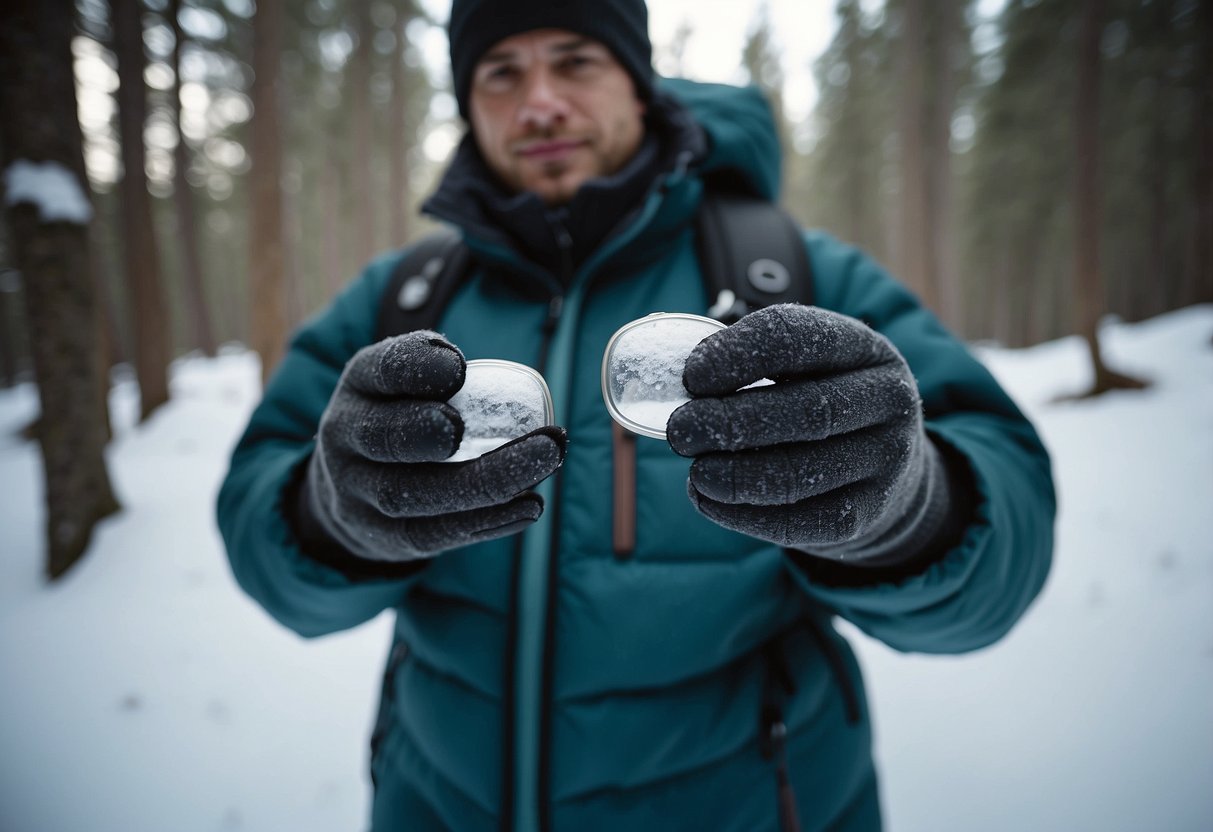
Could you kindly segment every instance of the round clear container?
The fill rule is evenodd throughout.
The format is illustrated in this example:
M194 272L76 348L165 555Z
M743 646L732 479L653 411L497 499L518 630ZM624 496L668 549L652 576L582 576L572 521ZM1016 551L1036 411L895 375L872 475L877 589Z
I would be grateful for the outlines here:
M465 381L462 388L447 402L460 413L464 424L462 443L447 461L456 462L476 458L538 428L554 424L554 411L552 398L544 377L532 368L516 362L494 359L476 359L467 362Z
M686 361L694 347L708 336L725 327L721 322L698 315L682 313L655 313L623 325L611 338L604 353L601 378L604 401L612 417L625 428L637 434L659 439L666 439L666 425L672 412L691 398L681 381Z

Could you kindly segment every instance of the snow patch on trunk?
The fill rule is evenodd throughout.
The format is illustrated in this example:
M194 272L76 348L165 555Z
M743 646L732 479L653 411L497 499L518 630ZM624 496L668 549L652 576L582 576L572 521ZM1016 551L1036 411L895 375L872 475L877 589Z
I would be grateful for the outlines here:
M61 221L85 225L91 221L93 214L91 202L75 174L59 163L51 161L40 163L19 159L12 163L5 173L6 203L9 207L25 203L34 204L44 222Z

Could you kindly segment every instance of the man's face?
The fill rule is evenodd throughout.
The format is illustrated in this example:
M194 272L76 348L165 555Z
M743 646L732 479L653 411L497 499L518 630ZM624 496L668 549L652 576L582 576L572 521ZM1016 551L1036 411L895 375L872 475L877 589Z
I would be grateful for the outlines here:
M632 79L602 43L562 30L534 30L504 39L484 54L474 69L469 98L471 126L482 156L507 186L517 191L532 191L549 204L567 203L585 181L617 172L637 151L643 136L644 104L638 100Z

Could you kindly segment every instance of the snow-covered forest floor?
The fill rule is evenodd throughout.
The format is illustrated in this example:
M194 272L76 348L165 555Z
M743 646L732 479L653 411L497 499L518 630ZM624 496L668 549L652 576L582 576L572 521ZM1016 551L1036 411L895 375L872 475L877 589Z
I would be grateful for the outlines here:
M33 385L0 392L0 750L0 830L7 832L330 832L365 828L369 790L365 751L390 624L385 616L349 633L306 643L278 626L240 593L230 576L213 519L213 501L231 448L258 394L256 358L236 351L213 360L185 359L173 366L172 402L138 427L134 385L120 382L111 396L116 432L108 462L124 511L98 528L90 554L62 582L50 587L41 579L43 514L40 461L35 447L16 434L38 411ZM1186 309L1137 325L1108 324L1104 346L1112 364L1155 382L1151 390L1056 404L1056 396L1081 390L1089 372L1082 344L1074 338L1017 351L981 347L979 354L1038 425L1054 457L1061 504L1055 567L1042 597L1008 639L978 654L944 658L898 655L853 631L872 693L887 826L893 832L1064 830L1208 832L1213 819L1213 306Z

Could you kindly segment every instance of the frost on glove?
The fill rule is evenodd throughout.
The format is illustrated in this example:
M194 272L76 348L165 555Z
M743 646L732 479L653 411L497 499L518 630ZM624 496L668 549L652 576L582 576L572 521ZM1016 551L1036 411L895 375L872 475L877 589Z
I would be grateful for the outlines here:
M667 428L670 445L679 454L694 458L687 487L693 504L705 516L724 527L809 554L866 567L895 567L921 561L924 556L940 554L940 541L953 537L963 521L950 495L948 473L937 449L926 435L916 383L904 359L889 340L857 320L815 307L786 304L757 310L698 344L685 365L684 384L694 398L671 415ZM764 378L775 383L740 389Z
M476 459L453 463L444 462L460 445L464 426L457 411L445 402L464 384L466 364L460 351L435 332L419 331L384 340L359 351L347 365L321 419L316 447L299 488L295 522L305 549L332 563L335 549L363 562L342 560L341 566L367 572L365 563L396 564L413 561L458 547L515 533L537 520L543 510L542 497L528 490L554 472L563 462L567 437L560 427L540 428Z

